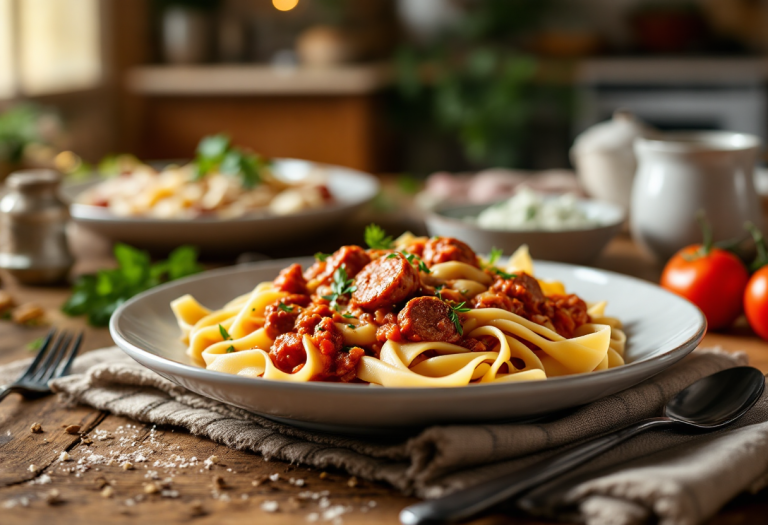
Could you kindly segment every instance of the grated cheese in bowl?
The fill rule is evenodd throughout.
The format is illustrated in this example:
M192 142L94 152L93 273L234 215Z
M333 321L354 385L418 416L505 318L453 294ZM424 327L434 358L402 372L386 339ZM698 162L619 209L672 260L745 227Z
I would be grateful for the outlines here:
M474 222L479 226L487 229L510 230L548 230L553 231L582 229L600 226L599 222L589 217L583 208L579 206L578 199L574 194L565 194L557 196L551 196L539 193L524 187L519 190L513 197L482 210L476 218L467 217L467 221Z

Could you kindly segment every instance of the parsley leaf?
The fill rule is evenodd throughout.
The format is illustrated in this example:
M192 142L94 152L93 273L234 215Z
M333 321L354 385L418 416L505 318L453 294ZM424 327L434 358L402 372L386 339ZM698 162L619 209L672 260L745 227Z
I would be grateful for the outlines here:
M294 309L294 306L289 306L282 302L281 302L279 303L278 304L278 308L283 311L291 313Z
M346 326L352 330L355 330L356 328L357 327L353 324L347 324Z
M470 311L470 308L463 306L467 303L462 302L457 305L453 305L446 303L449 307L449 318L453 323L456 328L459 335L463 335L463 327L459 318L458 313L465 313Z
M45 340L45 338L41 337L39 337L30 342L26 345L26 349L30 351L35 352L39 351L43 345Z
M101 270L94 274L83 275L76 280L72 290L72 294L62 307L62 311L69 316L87 315L89 324L96 326L107 326L112 313L123 303L135 295L165 282L177 279L200 272L203 268L197 261L197 250L190 246L183 246L174 250L165 261L152 263L148 253L118 242L114 248L114 255L118 264L118 268Z
M320 262L324 262L327 258L331 256L331 254L327 254L322 252L318 252L314 254L314 258Z
M224 134L218 134L203 138L198 145L194 163L196 168L195 180L200 180L208 174L217 170L222 174L237 175L241 178L241 183L244 188L250 189L261 183L263 170L269 167L270 161L259 155L231 145L230 138Z
M219 331L222 336L223 340L232 340L231 336L230 335L224 327L220 324L217 326L219 327Z
M489 268L489 272L490 271L498 275L504 279L510 280L518 276L515 274L511 274L503 271L503 270L493 267L495 268Z
M370 249L392 249L393 243L393 239L391 236L387 236L385 231L379 226L372 223L367 226L365 230L364 237L366 243Z
M333 276L334 280L331 286L332 293L328 295L322 296L322 298L330 301L330 305L334 310L339 311L340 308L337 301L343 296L352 294L357 288L354 284L354 279L349 279L345 267L342 266L336 269Z
M236 351L233 345L231 345L226 349L226 353L232 353Z
M495 265L501 257L503 254L503 250L499 249L495 247L492 247L488 261L488 266L495 266Z
M357 318L353 315L349 314L343 314L342 317L349 319L355 319Z
M414 254L411 254L405 251L399 252L404 256L409 263L413 264L414 260L418 261L418 270L429 275L431 271L421 259ZM393 253L388 255L387 258L392 258L397 257L397 254Z

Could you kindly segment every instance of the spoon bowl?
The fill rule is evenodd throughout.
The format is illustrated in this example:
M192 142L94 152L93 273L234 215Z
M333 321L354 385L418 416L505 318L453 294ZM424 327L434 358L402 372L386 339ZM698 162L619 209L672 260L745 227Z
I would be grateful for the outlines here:
M741 416L755 404L763 392L765 379L761 371L755 368L744 366L724 370L698 380L673 397L665 407L665 416L672 420L705 429L721 427L728 424Z

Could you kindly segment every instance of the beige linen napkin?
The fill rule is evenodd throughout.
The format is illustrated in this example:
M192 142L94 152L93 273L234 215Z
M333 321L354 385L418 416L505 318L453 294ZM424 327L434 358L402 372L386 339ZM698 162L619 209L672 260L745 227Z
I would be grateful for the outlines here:
M387 482L403 492L432 498L523 467L569 445L618 428L643 418L657 416L668 399L698 378L747 362L744 354L728 354L714 350L696 352L675 366L640 385L595 402L553 421L522 424L497 424L431 427L411 438L392 443L378 443L360 439L314 433L290 427L189 392L140 365L114 347L85 354L76 360L72 375L53 382L53 388L69 402L83 404L150 423L179 426L233 448L253 451L272 458L323 468L336 467L360 477ZM689 525L703 522L739 492L759 489L768 484L768 396L764 395L755 408L730 429L698 436L652 430L625 443L565 477L536 490L523 501L532 513L580 520L592 525L634 524L657 520L663 525ZM26 367L26 361L0 367L0 384L6 383Z

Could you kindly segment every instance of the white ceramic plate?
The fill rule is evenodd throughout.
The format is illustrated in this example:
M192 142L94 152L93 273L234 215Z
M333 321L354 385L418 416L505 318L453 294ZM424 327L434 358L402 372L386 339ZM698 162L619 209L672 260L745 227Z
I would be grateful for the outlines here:
M453 388L387 388L356 384L309 383L299 384L244 377L206 370L191 363L179 338L179 330L169 304L175 298L189 292L205 305L217 308L236 296L251 290L257 283L274 278L279 270L293 262L312 263L309 258L294 260L281 260L216 270L163 285L139 295L122 305L111 319L110 332L116 343L135 360L176 383L199 394L252 411L273 419L312 429L348 433L389 431L436 424L476 423L531 418L578 406L633 386L665 369L692 351L703 337L706 325L702 313L690 303L648 282L609 272L557 263L536 262L537 276L564 281L568 290L589 301L609 300L607 313L623 320L628 338L627 365L609 370L536 382L482 385Z
M204 218L171 220L135 217L119 217L110 213L106 208L75 203L77 195L98 181L69 186L63 189L64 197L71 202L70 211L73 219L79 226L115 241L119 241L143 248L167 250L183 244L193 244L205 251L220 250L242 252L251 250L258 251L260 245L278 242L321 231L341 222L360 207L375 197L379 190L379 182L374 176L352 169L292 159L275 159L273 168L276 174L290 181L300 181L316 170L321 170L327 176L327 185L335 200L331 205L294 214L277 216L266 212L235 219Z

